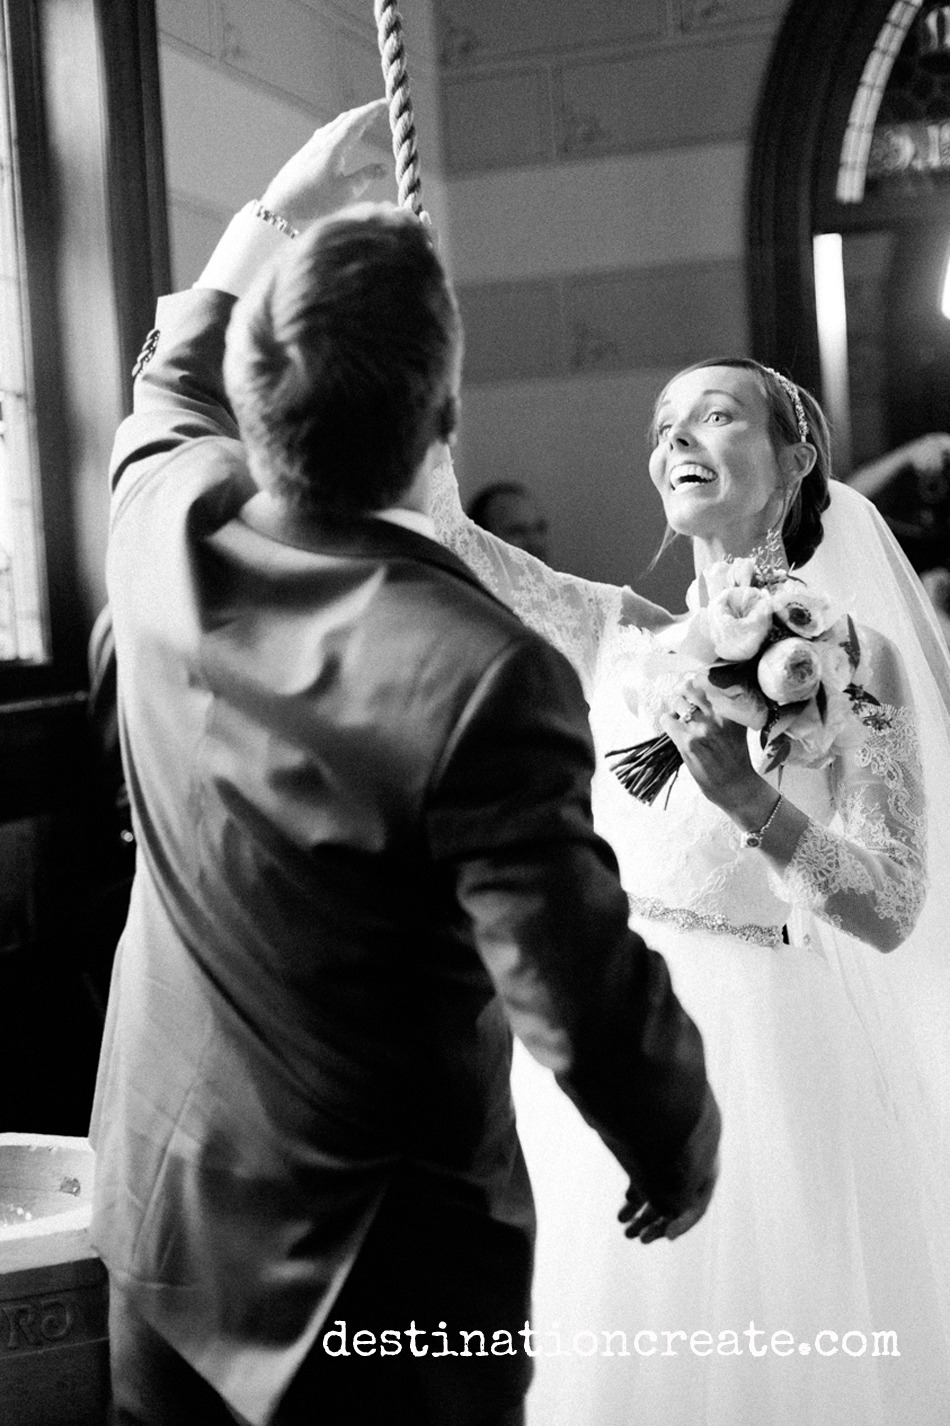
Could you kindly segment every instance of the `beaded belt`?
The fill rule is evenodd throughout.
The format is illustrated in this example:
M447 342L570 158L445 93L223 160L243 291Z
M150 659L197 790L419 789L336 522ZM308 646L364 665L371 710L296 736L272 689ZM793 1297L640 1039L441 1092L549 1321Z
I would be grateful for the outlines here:
M631 912L635 915L672 924L680 929L707 931L714 934L728 935L750 943L775 948L783 945L782 926L771 926L752 923L737 925L720 916L693 911L689 909L671 907L657 899L640 897L630 894L628 898Z

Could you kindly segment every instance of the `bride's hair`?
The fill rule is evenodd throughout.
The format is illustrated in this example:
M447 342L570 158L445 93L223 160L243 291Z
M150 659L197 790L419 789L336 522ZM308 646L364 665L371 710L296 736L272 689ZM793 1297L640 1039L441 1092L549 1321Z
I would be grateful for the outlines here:
M691 372L709 367L730 367L751 371L758 379L759 387L766 401L769 415L769 433L776 451L790 444L797 444L803 439L793 392L797 392L807 425L807 440L816 450L816 458L812 469L800 484L786 511L781 532L790 566L798 567L806 563L821 543L823 532L821 518L829 503L829 483L832 478L829 425L820 405L811 393L751 358L726 356L703 360L684 367L670 381ZM675 533L668 528L653 565L675 538ZM663 395L662 391L657 401L650 427L650 440L656 442L656 413Z

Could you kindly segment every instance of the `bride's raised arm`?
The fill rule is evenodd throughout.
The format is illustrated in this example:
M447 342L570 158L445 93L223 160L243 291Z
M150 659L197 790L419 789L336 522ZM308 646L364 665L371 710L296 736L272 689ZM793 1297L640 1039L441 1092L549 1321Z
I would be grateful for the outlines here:
M430 513L435 521L437 538L454 551L492 592L519 615L523 621L557 647L573 665L589 698L598 653L605 630L618 619L651 627L670 620L668 614L627 588L593 581L552 570L546 563L477 526L462 510L455 472L448 458L433 471L430 487Z

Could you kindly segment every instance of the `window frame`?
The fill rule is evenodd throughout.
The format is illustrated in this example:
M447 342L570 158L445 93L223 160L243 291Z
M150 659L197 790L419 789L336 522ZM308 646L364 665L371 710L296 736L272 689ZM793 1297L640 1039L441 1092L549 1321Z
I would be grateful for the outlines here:
M46 558L48 659L42 663L0 662L0 708L73 698L87 687L86 642L102 595L95 540L82 537L84 494L77 486L76 436L63 397L69 375L75 379L82 358L73 333L85 321L98 321L93 297L66 290L61 274L71 201L87 206L83 219L102 227L111 267L110 318L116 328L118 385L115 408L119 416L131 407L131 367L153 319L155 298L171 286L155 0L3 0L10 46L10 84L16 118L27 309L26 365L34 395L41 532ZM53 89L55 68L67 61L70 38L81 31L97 57L96 72L82 77L81 94L102 137L98 152L81 154L88 184L78 193L62 180L56 149L67 144L67 119Z
M153 319L156 295L169 290L170 270L155 0L3 0L7 14L12 95L16 118L28 321L25 359L35 399L36 433L48 617L48 661L36 664L0 662L0 821L42 810L61 798L44 769L84 763L88 636L103 595L104 530L89 529L97 509L82 481L106 481L106 468L83 474L64 393L71 381L73 399L97 374L82 371L82 325L107 319L115 333L116 390L109 396L119 417L131 407L131 368ZM102 295L63 280L66 245L76 213L89 232L102 234L103 263L112 270L103 313ZM79 185L63 181L64 156L75 141L67 105L55 84L71 61L71 43L79 36L84 54L95 54L70 86L70 103L78 92L87 108L83 133L96 136L81 153ZM114 432L97 415L96 441L107 453ZM64 738L75 758L64 756Z

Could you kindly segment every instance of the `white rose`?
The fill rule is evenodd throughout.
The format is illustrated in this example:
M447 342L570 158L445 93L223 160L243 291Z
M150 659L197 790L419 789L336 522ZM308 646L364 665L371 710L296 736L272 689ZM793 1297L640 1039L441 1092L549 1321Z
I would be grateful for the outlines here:
M859 746L868 735L868 730L854 714L848 698L842 693L832 693L828 697L824 720L820 715L816 703L812 702L787 720L780 720L773 735L783 731L791 741L791 750L787 760L789 764L815 769L825 766L844 749Z
M847 651L837 639L828 641L818 640L815 645L820 660L822 672L822 682L830 689L841 692L853 681L853 671L851 661Z
M709 623L709 610L704 608L695 613L684 623L678 626L679 638L678 648L681 656L694 660L698 668L703 669L714 663L717 658L717 652L711 635Z
M669 711L684 682L698 667L693 659L684 659L678 652L660 647L654 637L638 630L634 643L636 656L626 660L621 688L627 707L643 722L657 729L660 716Z
M697 605L703 605L710 602L718 595L729 589L750 586L753 582L755 571L755 562L751 557L734 560L719 560L707 566L689 589L699 589L706 596L698 598Z
M779 705L808 700L814 696L821 681L822 669L820 659L814 645L805 639L789 637L771 645L763 654L757 666L757 681L764 696Z
M731 662L751 659L760 649L772 623L772 612L770 598L764 590L750 586L728 588L720 592L710 603L707 611L708 631L718 657Z
M761 730L767 722L769 709L763 698L752 688L745 684L739 683L721 688L707 679L707 695L712 709L718 716L752 729Z
M830 761L834 734L822 720L815 703L811 702L792 717L777 724L773 732L773 738L783 734L790 740L791 746L787 759L788 764L819 769Z

